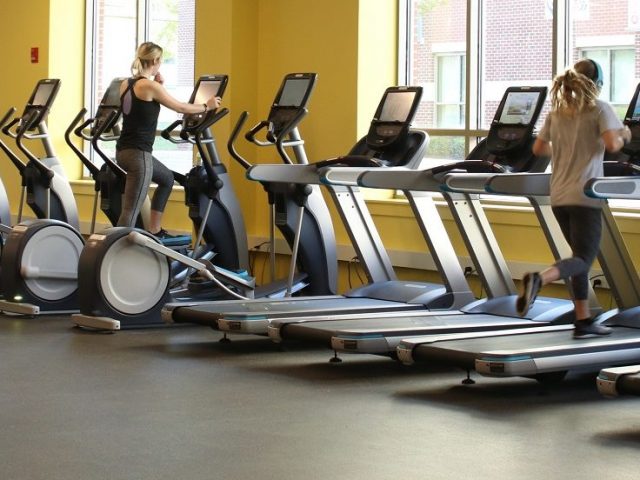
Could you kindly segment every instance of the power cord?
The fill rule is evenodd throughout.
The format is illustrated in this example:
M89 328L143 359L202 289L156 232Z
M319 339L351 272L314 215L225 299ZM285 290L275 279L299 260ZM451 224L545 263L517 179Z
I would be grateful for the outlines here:
M477 271L471 267L469 266L468 266L464 268L463 274L465 278L466 278L477 273ZM481 281L480 284L480 289L479 293L476 297L477 299L482 298L483 292L483 286Z
M264 241L255 246L250 249L249 268L250 272L249 272L251 276L255 276L255 264L258 252L262 252L262 247L271 243L268 241ZM267 249L267 254L269 253L269 249ZM263 276L264 274L264 265L263 267ZM262 278L261 281L262 284ZM267 257L268 259L268 254Z

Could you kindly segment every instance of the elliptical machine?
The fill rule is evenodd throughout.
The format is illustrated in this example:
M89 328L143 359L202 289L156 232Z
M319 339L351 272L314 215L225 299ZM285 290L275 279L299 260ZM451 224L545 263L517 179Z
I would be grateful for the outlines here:
M206 259L212 261L215 265L248 279L249 264L245 223L236 194L224 164L220 160L214 138L209 127L203 129L204 113L186 116L172 123L160 133L163 138L176 145L189 144L197 147L199 155L196 164L185 174L173 172L176 182L185 189L185 204L188 208L188 214L197 233L192 258L200 258L207 255ZM175 298L192 298L200 296L214 296L216 287L207 282L201 282L195 277L186 278L187 271L181 263L176 261L172 265L172 275L174 279L172 292ZM199 78L189 100L190 103L201 104L213 96L223 96L228 82L228 75L206 75ZM221 116L216 118L216 122L227 114L220 110ZM196 134L201 137L196 141Z
M10 233L11 230L9 226L11 222L10 213L10 209L8 197L5 190L4 185L0 179L0 256L3 250L6 236ZM1 291L1 284L0 286L0 293Z
M125 227L113 227L99 233L91 235L79 261L79 285L80 313L72 316L72 320L77 326L101 330L119 330L122 324L127 327L159 326L160 322L159 309L170 299L171 273L170 259L179 260L188 267L198 270L216 269L211 263L205 260L195 260L168 247L162 246L154 236L144 230ZM219 111L210 111L196 127L195 137L199 152L203 154L202 132L225 115L228 111L224 109ZM221 275L229 274L228 281L238 290L252 290L252 281L221 270ZM163 255L141 245L145 241L162 249Z
M19 171L22 179L22 189L17 224L11 231L4 246L1 263L1 281L4 298L0 303L0 311L19 314L34 315L41 313L67 313L75 310L76 278L76 267L84 242L78 230L79 224L77 209L71 188L60 163L54 154L47 130L46 119L60 86L60 81L56 79L45 79L38 82L25 108L22 116L8 121L15 112L15 107L8 111L0 125L4 134L14 138L19 149L29 160L25 163L1 140L0 147L7 155ZM24 139L42 141L46 154L46 158L37 158L23 143ZM23 206L26 202L39 220L22 222Z
M276 298L297 293L304 289L310 294L327 294L335 292L335 255L332 229L328 212L320 194L299 186L264 183L270 207L271 230L269 238L272 275L270 281L249 292L251 298ZM225 166L221 162L209 131L205 129L202 141L207 151L200 154L202 164L195 167L187 176L185 191L189 213L198 231L204 228L203 238L215 248L214 266L245 275L249 268L247 241L243 218ZM284 163L293 163L285 151L292 147L297 163L308 163L302 140L297 128L307 112L306 108L316 81L316 75L311 73L297 73L286 75L276 95L267 119L259 123L244 135L248 141L260 147L276 147ZM296 243L302 244L301 259L298 270L285 279L275 279L275 226L294 250ZM182 292L174 292L174 298L186 303L190 299L229 300L229 294L197 276ZM252 165L236 151L234 143L247 116L245 111L228 141L229 153L243 168L248 169ZM196 143L190 132L194 119L183 122L179 136L181 140ZM298 228L296 221L300 207L303 212L303 220L309 229L299 243L296 239ZM172 130L181 124L178 120L163 132L163 137L176 141ZM266 130L264 139L257 139L262 130ZM206 209L212 199L210 211ZM208 97L198 94L201 100Z
M120 97L119 90L124 77L118 77L113 79L104 94L94 116L85 120L86 108L82 109L68 127L65 133L65 140L70 149L77 155L93 180L95 193L91 220L90 234L95 233L98 203L101 210L114 227L120 215L122 206L122 199L126 178L126 172L110 157L103 150L100 146L100 142L113 142L118 139L120 132L119 121L121 113ZM72 141L71 134L73 134L89 143L103 162L100 168L79 149ZM142 228L148 223L150 208L150 201L146 199L136 223L136 227Z
M217 285L230 298L253 298L259 290L255 288L255 280L231 270L191 259L159 244L150 234L134 229L110 229L104 234L91 236L80 262L79 273L81 314L72 316L72 321L78 326L103 330L114 330L147 326L157 326L160 322L160 309L171 299L168 282L170 275L167 267L169 258L177 260L199 272ZM304 274L299 274L289 285L313 285L316 291L329 292L335 291L337 268L333 230L328 210L318 189L306 189L300 193L297 188L284 188L280 185L272 190L266 186L281 232L295 247L299 237L298 208L304 212L304 221L309 224L308 232L321 233L315 238L301 242L300 251L306 251L304 259L321 266L312 268L319 273L313 282L304 280ZM315 74L291 74L286 77L273 104L268 120L260 123L246 135L249 140L260 146L275 146L285 161L291 162L285 151L285 147L292 147L299 162L306 162L306 157L297 126L307 113L306 106L315 82ZM184 139L192 138L203 161L203 168L211 188L206 195L220 199L219 193L212 195L225 181L219 175L227 172L222 165L208 162L219 157L207 154L214 147L212 139L204 138L204 132L227 113L226 108L215 112L208 112L201 122L188 116L183 120L180 136ZM233 157L248 169L251 165L231 148ZM267 128L267 141L257 140L256 133ZM223 215L229 214L224 208L217 205ZM238 125L230 142L238 135Z

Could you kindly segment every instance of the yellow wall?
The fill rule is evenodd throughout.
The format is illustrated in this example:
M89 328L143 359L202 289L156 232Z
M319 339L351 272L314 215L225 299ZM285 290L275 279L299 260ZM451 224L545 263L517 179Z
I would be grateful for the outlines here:
M225 73L230 75L230 84L222 104L232 112L215 127L219 150L230 170L246 219L248 234L267 237L268 228L264 194L259 186L245 179L243 169L228 160L226 142L230 129L243 109L251 112L247 127L265 118L274 95L285 73L311 70L320 76L310 104L310 113L300 127L311 161L343 154L365 133L380 96L386 87L396 83L397 19L397 0L196 0L196 74ZM58 153L72 178L80 178L79 164L62 140L62 132L82 106L84 47L84 0L30 0L28 8L18 2L4 2L0 25L0 37L5 65L10 66L0 78L0 111L24 103L38 78L57 77L62 78L62 88L50 118L50 126ZM550 255L531 211L490 209L489 216L508 261L544 264L550 261ZM371 201L370 205L388 250L420 254L427 249L408 206L400 201L386 202ZM188 229L190 224L178 190L173 196L166 217L166 227L173 229ZM619 222L635 259L640 259L640 242L637 216L619 217ZM2 177L16 213L19 195L17 174L3 155L0 160ZM74 182L82 219L89 221L92 188L89 182ZM279 161L275 152L253 147L242 141L238 148L250 161L267 162ZM460 256L468 256L445 207L440 208ZM403 278L418 277L436 281L434 273L404 268L399 271ZM29 55L32 46L40 47L40 63L31 65ZM345 245L349 243L344 229L337 225L338 244ZM340 289L348 288L349 282L343 265ZM357 283L357 277L352 273L350 282Z
M357 93L358 103L357 108L358 136L362 136L367 133L371 119L377 106L377 102L386 88L397 84L398 20L398 13L397 0L369 0L360 2L358 23L359 27L358 36L358 89Z
M55 150L60 157L69 178L76 179L82 177L82 166L78 159L69 149L64 140L65 131L82 107L84 103L85 5L85 0L50 0L49 46L48 59L48 76L52 78L59 78L63 81L48 123Z
M48 76L49 6L49 0L34 0L29 3L28 12L38 12L38 14L25 14L26 5L20 2L3 2L0 18L0 45L2 45L3 65L3 71L0 77L0 111L3 115L9 108L14 106L21 108L27 101L37 81ZM2 174L2 179L10 199L13 213L17 211L20 191L20 178L17 170L4 155L0 153L0 167ZM39 47L39 63L31 64L30 59L30 51L32 47ZM15 143L3 135L2 140L15 151ZM18 110L17 115L22 114Z

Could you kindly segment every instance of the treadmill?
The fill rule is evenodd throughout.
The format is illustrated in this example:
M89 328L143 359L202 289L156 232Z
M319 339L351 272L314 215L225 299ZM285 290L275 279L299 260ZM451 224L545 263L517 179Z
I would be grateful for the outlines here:
M320 321L308 318L272 320L268 334L276 341L289 338L324 343L335 351L395 355L396 347L402 339L416 335L434 335L529 327L550 324L561 324L573 321L572 303L566 300L539 297L526 317L522 318L515 311L516 288L479 200L479 193L485 193L484 186L487 178L507 176L504 172L544 171L550 159L534 157L531 151L533 129L545 99L546 88L510 87L505 93L493 121L487 138L468 156L472 159L417 172L399 171L365 173L360 178L361 185L388 188L394 187L408 190L441 191L450 207L483 285L488 293L488 298L472 302L459 311L431 312L416 316L409 316L400 311L378 316L327 318ZM570 251L566 242L555 241L562 236L548 204L533 195L531 199L556 258ZM504 187L505 193L512 195L524 188L520 179L526 175L518 173L509 176L517 180ZM450 172L466 172L454 174L461 186L444 181L452 176Z
M385 169L396 165L416 170L423 161L428 139L424 132L410 130L410 124L419 105L422 89L418 87L390 87L384 93L367 135L356 144L348 155L307 165L257 165L248 170L248 178L267 183L277 182L298 185L326 185L334 201L370 283L341 296L319 298L309 297L293 297L271 301L226 302L184 306L169 305L166 314L174 320L204 323L224 331L266 335L270 318L291 317L356 312L376 312L402 309L423 311L427 308L456 308L469 302L473 298L460 265L456 263L445 270L446 286L397 280L390 260L357 187L357 175L370 168ZM431 222L437 227L437 223L421 217L423 232L427 232ZM445 236L446 242L441 248L448 251L449 256L455 258L453 247L447 244L449 239ZM339 171L339 179L328 180L328 171Z
M640 361L640 280L609 208L606 204L603 209L603 237L599 257L600 264L609 283L618 308L600 315L599 321L613 329L610 335L585 339L573 339L571 327L564 331L505 331L491 337L477 338L448 338L432 339L427 343L408 338L398 348L398 356L407 363L418 360L451 364L489 376L500 377L522 376L540 379L561 379L570 370L597 371L604 367L626 365ZM640 105L639 100L640 84L638 86L623 122L630 127L633 137L632 142L623 149L623 159L605 163L605 175L613 172L616 176L591 179L585 187L585 192L593 197L640 199L640 170L637 165L640 160L640 116L634 114ZM608 377L605 372L601 377L603 385Z

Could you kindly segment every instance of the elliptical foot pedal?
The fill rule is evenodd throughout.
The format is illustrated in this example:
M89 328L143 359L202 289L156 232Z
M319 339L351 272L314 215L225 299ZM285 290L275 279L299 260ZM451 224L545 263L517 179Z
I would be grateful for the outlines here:
M78 327L100 331L110 331L114 332L120 329L120 321L108 317L90 316L82 314L74 314L70 316L72 321Z
M40 314L40 306L27 303L13 302L4 300L0 300L0 312L10 314L14 314L31 316L35 316Z

